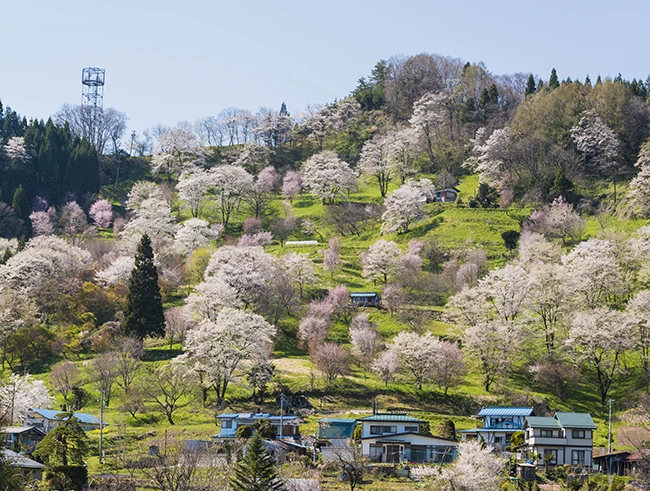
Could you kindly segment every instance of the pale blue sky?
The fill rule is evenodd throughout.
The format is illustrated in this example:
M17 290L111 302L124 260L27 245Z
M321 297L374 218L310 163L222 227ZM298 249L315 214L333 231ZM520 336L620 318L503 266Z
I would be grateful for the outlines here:
M285 100L291 113L300 113L308 103L322 103L346 96L379 59L398 54L436 53L474 62L483 61L493 73L533 72L546 78L554 65L560 78L623 74L627 78L645 78L650 72L648 61L650 3L641 0L518 1L373 1L337 0L322 2L289 0L234 2L199 0L174 1L170 0L0 0L0 30L3 48L0 60L0 100L28 117L47 118L65 102L80 103L82 67L91 66L106 68L105 105L128 113L130 128L141 131L158 123L168 124L216 114L230 105L256 111L261 105L276 108Z

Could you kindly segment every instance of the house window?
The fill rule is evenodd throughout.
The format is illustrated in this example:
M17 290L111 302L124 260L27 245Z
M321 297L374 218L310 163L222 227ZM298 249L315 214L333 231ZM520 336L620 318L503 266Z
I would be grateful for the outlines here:
M554 433L553 430L546 430L542 429L541 431L540 429L540 437L547 438L551 438L555 435L552 434Z
M383 428L383 432L386 433L396 433L397 431L397 427L395 426L384 426Z
M417 433L418 431L418 426L405 426L404 430L406 431L404 432L410 432Z
M222 429L228 429L232 428L232 420L222 420L221 425Z
M544 449L544 463L547 464L551 464L553 465L557 463L557 450L548 449Z
M583 439L587 438L586 431L584 430L573 430L572 433L572 437L575 439Z
M583 450L573 450L572 453L572 462L571 460L572 465L584 465L585 463L585 451Z
M496 437L495 435L494 439L494 443L497 444L503 443L502 442L502 437Z
M380 457L381 457L383 451L383 447L384 446L380 445L371 444L369 448L369 457L374 460Z

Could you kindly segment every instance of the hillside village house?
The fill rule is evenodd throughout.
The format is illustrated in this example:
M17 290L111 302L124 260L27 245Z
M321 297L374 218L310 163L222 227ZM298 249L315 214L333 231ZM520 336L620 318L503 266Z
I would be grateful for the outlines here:
M269 420L275 432L275 438L300 438L299 425L304 421L298 417L294 415L274 416L267 413L224 413L217 416L217 418L220 422L220 432L212 437L216 439L227 438L235 438L237 429L241 426L249 426L258 420Z
M0 451L9 462L11 466L20 469L21 477L23 481L41 481L45 469L45 465L35 461L8 449L0 449Z
M38 428L31 426L15 426L2 429L1 432L4 437L6 447L10 449L14 449L18 448L22 451L32 452L37 444L45 437L46 433Z
M380 303L380 299L379 295L375 292L351 292L350 297L351 302L354 306L367 307L378 307Z
M541 417L531 416L527 417L524 424L525 438L525 449L530 460L536 460L538 466L572 465L592 468L593 442L593 431L597 428L589 413L576 413L558 412L552 417Z
M456 187L451 187L447 188L440 189L435 191L435 202L456 202L457 196L460 191Z
M436 437L420 434L425 421L405 414L391 413L378 413L357 420L362 424L362 456L368 458L374 462L392 463L403 462L425 463L429 462L436 463L452 462L457 454L457 442Z
M484 407L477 415L484 425L480 428L459 431L463 441L475 439L500 450L510 445L510 439L513 433L522 430L526 417L535 415L532 407Z
M66 412L62 411L52 410L46 409L30 408L25 419L25 426L33 426L47 433L57 426L62 421L56 417ZM73 416L77 418L80 426L83 430L87 431L99 429L100 423L98 418L90 414L74 412ZM108 424L104 423L105 427Z

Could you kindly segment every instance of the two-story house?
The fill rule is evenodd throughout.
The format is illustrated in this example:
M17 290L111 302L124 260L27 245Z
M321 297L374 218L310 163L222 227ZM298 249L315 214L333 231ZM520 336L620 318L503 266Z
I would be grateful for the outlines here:
M47 409L30 408L25 419L25 425L35 427L47 433L57 426L62 420L58 417L66 412ZM95 430L100 428L100 422L98 418L90 414L75 412L71 414L78 420L80 427L86 431ZM104 427L108 424L104 422Z
M421 430L426 421L405 414L391 413L378 413L357 420L362 424L362 456L366 457L375 462L395 463L400 462L411 462L420 463L433 462L437 463L450 462L456 458L458 444L454 441L422 434Z
M269 420L272 428L275 432L275 438L300 438L299 425L304 421L297 416L293 415L274 416L267 413L226 413L216 416L220 423L220 433L213 436L214 439L229 438L235 438L237 430L240 426L251 426L255 421L262 420Z
M552 417L537 417L533 416L527 417L524 424L525 438L525 446L529 460L535 460L538 466L573 465L592 468L593 440L593 431L597 428L589 413L578 413L558 412Z
M459 431L463 441L474 439L485 443L501 450L510 445L510 439L513 433L522 430L526 417L533 416L534 412L533 407L483 407L477 416L482 422L482 428L479 428Z

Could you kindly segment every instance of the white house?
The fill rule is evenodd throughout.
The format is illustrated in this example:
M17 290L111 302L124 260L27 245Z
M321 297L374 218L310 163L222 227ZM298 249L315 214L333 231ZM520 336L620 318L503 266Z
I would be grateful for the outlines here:
M526 451L530 460L536 460L538 466L573 465L592 468L593 442L593 431L597 428L589 413L576 413L558 412L552 417L537 417L533 416L527 417L524 426Z
M362 425L362 456L366 457L375 462L409 462L422 463L431 462L440 463L453 461L457 453L457 442L437 437L420 434L425 421L405 414L389 413L378 413L358 420Z
M269 420L273 429L274 429L276 438L300 438L299 425L304 421L294 415L273 416L267 413L225 413L217 416L217 418L220 422L220 433L213 436L213 438L235 438L236 434L237 428L241 426L249 426L258 420Z
M30 408L25 419L25 426L33 426L47 433L60 424L62 420L56 417L66 412L47 409ZM80 427L86 431L99 429L100 423L98 418L90 414L75 412L71 414L78 420ZM108 425L104 422L104 426Z
M484 425L480 428L459 431L463 441L474 439L481 441L498 449L501 450L510 445L510 439L513 433L522 430L526 417L535 415L532 407L484 407L477 415Z

